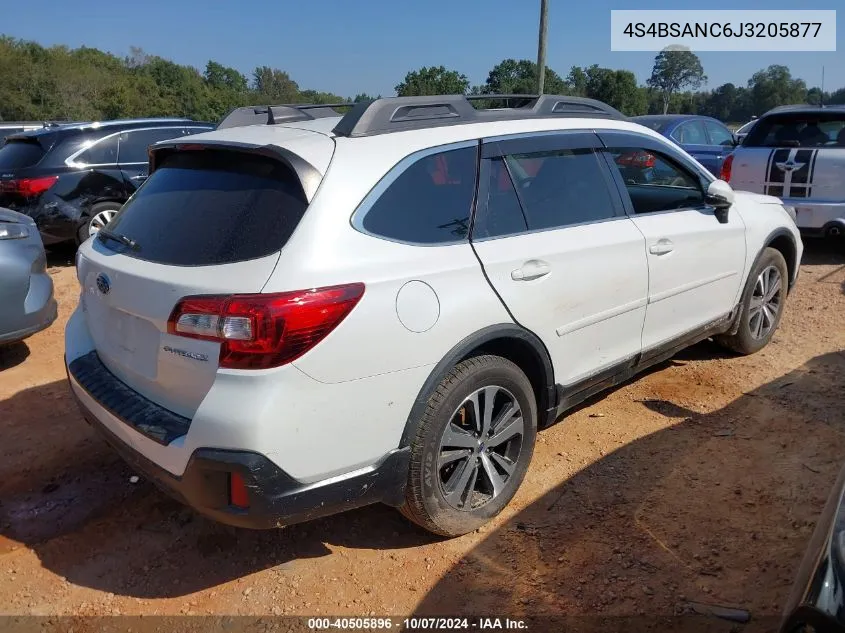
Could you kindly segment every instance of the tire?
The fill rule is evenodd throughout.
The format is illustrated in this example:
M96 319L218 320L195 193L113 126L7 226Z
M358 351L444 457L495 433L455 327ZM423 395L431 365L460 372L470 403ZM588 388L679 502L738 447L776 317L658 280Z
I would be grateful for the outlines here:
M82 217L82 224L77 230L77 243L81 244L87 240L92 233L92 223L101 221L109 214L114 215L123 206L118 202L102 202L93 205Z
M519 367L503 357L484 355L465 360L453 368L430 397L419 421L416 435L412 441L409 473L404 505L400 509L405 516L427 530L441 536L454 537L473 531L497 516L512 498L523 481L532 457L537 430L537 405L532 385ZM477 403L486 442L480 442L472 400L473 395ZM487 400L492 400L491 409L487 409Z
M766 248L749 275L742 297L738 328L735 334L716 336L717 342L727 348L740 354L747 355L755 353L767 345L772 338L781 320L785 306L789 280L787 264L782 254L774 248ZM775 273L777 277L778 289L775 293L771 288ZM772 297L770 301L759 301L761 295ZM768 276L768 282L761 281L764 271Z

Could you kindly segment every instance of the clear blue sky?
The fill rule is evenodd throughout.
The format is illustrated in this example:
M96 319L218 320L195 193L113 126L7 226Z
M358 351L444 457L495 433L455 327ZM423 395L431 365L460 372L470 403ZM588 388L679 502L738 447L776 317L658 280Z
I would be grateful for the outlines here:
M123 56L132 47L202 69L209 58L249 74L255 66L266 65L286 70L302 89L310 88L350 96L360 92L390 95L409 69L441 64L465 73L473 84L484 82L490 68L505 57L535 59L540 0L428 0L408 3L395 0L319 0L240 2L233 0L140 0L132 3L98 0L24 0L3 2L0 11L0 33L49 45L91 46ZM610 9L799 9L803 3L795 0L550 0L547 64L564 77L572 66L598 65L632 70L642 84L650 74L654 53L610 53ZM710 89L729 81L743 86L754 71L774 63L786 65L810 86L819 85L824 64L826 90L845 86L845 4L840 0L815 0L804 7L810 9L837 9L837 53L700 53Z

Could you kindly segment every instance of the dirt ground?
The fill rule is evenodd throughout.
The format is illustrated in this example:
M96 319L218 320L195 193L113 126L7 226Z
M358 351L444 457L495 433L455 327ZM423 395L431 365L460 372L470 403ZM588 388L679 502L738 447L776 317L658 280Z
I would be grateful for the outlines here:
M69 396L63 369L63 326L76 301L76 278L68 255L51 257L61 317L53 328L0 353L0 614L81 615L146 614L352 615L463 614L507 616L547 614L627 616L677 614L689 600L747 609L755 619L779 614L815 521L845 456L845 326L845 250L808 241L800 279L772 345L750 358L731 357L709 342L698 345L629 384L587 404L541 434L533 463L517 498L490 527L448 542L426 535L389 508L376 506L277 531L253 532L219 526L174 503L143 480L133 485L131 472L83 422Z

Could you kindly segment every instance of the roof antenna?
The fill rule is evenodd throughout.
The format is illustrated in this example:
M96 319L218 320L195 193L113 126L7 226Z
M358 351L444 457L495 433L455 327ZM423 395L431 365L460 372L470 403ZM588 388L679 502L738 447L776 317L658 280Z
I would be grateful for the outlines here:
M272 106L268 105L267 108L268 116L267 121L267 125L273 125L276 123L272 109Z

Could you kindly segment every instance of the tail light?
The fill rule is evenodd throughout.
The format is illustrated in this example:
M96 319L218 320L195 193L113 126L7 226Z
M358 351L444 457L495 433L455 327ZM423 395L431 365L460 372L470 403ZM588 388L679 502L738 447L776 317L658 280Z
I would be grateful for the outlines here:
M235 369L262 369L279 366L291 362L312 348L324 338L350 313L364 293L364 283L345 285L281 293L222 296L197 296L184 298L175 307L168 321L168 332L174 335L205 340L221 342L219 363L221 367Z
M734 154L729 154L725 159L722 164L720 171L720 179L726 182L730 182L732 167L732 163L734 159Z
M638 151L633 153L623 154L616 158L617 165L626 166L641 168L652 168L656 165L656 160L655 156L647 152Z
M10 193L19 195L25 197L33 197L41 194L48 190L58 179L58 175L38 178L29 178L0 181L0 193Z

